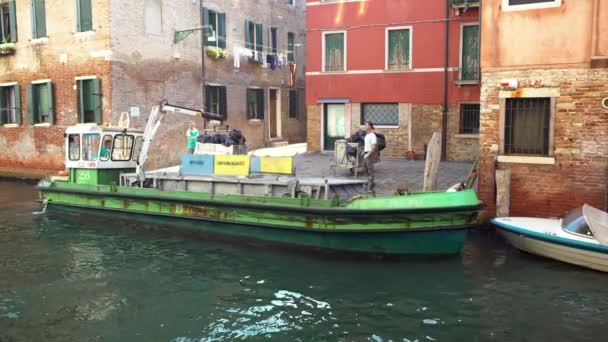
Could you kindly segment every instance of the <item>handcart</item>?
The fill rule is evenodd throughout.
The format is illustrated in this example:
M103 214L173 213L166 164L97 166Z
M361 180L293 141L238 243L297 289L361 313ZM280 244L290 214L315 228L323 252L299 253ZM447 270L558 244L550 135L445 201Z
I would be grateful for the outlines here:
M344 168L348 168L355 177L356 178L358 174L359 165L363 165L363 145L358 143L350 143L343 139L335 141L334 158L331 169L335 177L336 169L337 167ZM347 153L349 149L355 152L354 155Z

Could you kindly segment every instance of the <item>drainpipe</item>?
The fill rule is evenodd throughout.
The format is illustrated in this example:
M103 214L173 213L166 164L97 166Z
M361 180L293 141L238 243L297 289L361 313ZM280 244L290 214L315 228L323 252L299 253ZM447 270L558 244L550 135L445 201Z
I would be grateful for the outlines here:
M590 55L592 59L599 50L598 49L599 17L599 0L593 0L592 18L591 39L591 48Z
M206 43L205 36L205 31L204 28L201 32L201 68L202 102L203 112L205 109L205 84L206 80L205 75L205 47ZM200 0L200 6L199 11L201 27L204 27L205 23L204 21L205 19L203 15L204 4L204 0ZM203 119L203 129L207 129L207 119Z
M445 26L445 59L444 82L444 97L442 121L441 148L441 160L447 160L447 128L448 106L448 80L449 58L449 36L450 22L449 17L451 4L451 0L447 0L449 1L445 1L446 5Z

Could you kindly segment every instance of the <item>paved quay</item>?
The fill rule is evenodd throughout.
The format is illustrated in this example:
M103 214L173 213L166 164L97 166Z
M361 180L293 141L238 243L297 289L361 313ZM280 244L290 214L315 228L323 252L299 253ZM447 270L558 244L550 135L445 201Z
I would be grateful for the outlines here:
M393 193L397 188L406 189L410 191L421 191L423 187L423 183L425 160L410 161L400 158L382 157L379 163L375 164L376 178L376 191L377 195L388 195ZM330 167L332 163L333 155L323 154L306 153L296 156L295 160L296 176L332 176L333 173ZM441 162L439 170L438 187L441 190L446 189L457 183L467 179L472 163L464 162ZM346 168L336 168L335 177L354 178ZM359 173L358 178L362 179L366 179L367 175L364 173Z

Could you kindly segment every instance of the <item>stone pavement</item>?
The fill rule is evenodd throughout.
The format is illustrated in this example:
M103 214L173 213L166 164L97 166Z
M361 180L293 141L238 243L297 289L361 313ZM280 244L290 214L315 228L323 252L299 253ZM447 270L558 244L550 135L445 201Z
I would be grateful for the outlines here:
M393 193L397 187L411 191L421 191L423 187L423 182L425 161L421 160L411 161L399 158L382 157L379 163L375 164L376 178L376 193L379 195L388 195ZM333 176L330 166L332 161L333 155L307 153L296 156L295 160L296 176ZM439 170L438 185L439 190L444 190L457 183L466 181L472 164L467 162L441 162ZM336 177L340 177L353 178L348 169L344 168L336 168ZM367 177L365 173L360 173L357 178L364 179Z

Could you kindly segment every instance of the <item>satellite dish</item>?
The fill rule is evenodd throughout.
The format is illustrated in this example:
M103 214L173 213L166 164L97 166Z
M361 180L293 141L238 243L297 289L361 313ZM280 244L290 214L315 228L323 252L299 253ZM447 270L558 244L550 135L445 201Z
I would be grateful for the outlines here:
M128 112L122 112L119 119L118 123L118 127L126 129L128 129L130 124L130 116Z

